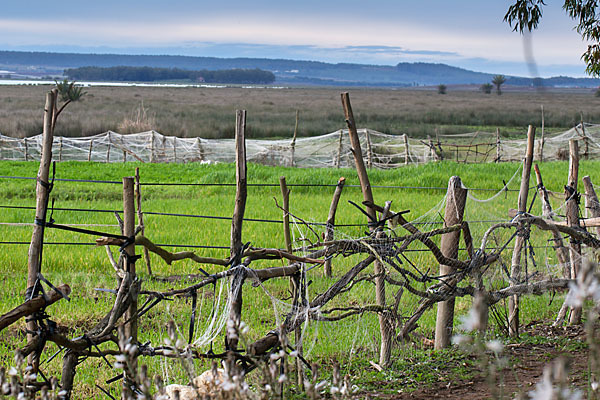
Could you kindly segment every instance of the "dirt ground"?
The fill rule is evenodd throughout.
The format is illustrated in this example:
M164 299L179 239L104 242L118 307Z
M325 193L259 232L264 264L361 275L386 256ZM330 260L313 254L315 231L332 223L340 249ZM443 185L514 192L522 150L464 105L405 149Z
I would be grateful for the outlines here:
M502 392L502 398L512 399L517 398L528 399L527 393L533 391L536 385L542 378L544 367L561 357L567 358L570 385L580 389L585 394L587 390L588 352L584 346L577 346L575 350L567 351L550 343L533 344L529 343L519 344L518 343L506 345L502 354L510 359L510 366L503 369L498 375L503 384L497 386L497 394ZM469 380L444 380L432 386L424 387L408 393L400 393L392 395L385 395L374 393L361 393L359 397L369 399L452 399L469 400L494 398L490 385L485 375L478 371L474 371L474 377ZM550 337L562 337L585 342L585 332L581 326L570 327L552 328L550 321L530 325L523 330L531 335Z

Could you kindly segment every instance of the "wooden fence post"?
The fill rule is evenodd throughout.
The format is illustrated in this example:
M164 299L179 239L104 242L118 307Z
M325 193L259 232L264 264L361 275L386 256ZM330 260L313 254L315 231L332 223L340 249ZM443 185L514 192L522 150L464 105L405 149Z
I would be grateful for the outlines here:
M467 189L463 187L461 180L458 176L452 176L449 181L446 198L446 204L444 218L444 226L446 227L462 223L465 209L467 194ZM446 348L450 345L452 335L455 299L451 299L437 303L437 312L435 336L435 350ZM460 231L447 233L442 235L440 249L444 256L455 259L458 258ZM455 272L454 268L444 265L440 265L440 269L439 276L445 276L450 275Z
M154 163L155 161L155 155L154 157L155 149L155 132L153 131L151 131L151 135L150 152L150 163Z
M367 129L365 130L366 134L367 154L367 168L372 168L373 158L372 144L371 143L369 130Z
M292 242L289 221L289 197L290 191L287 186L286 179L283 175L280 178L280 186L283 202L283 218L284 238L286 250L290 253L292 253ZM299 303L300 287L300 274L296 274L290 278L290 288L292 293L293 303L293 307L298 307ZM297 350L300 356L302 356L302 331L300 327L298 327L294 330L295 334L296 351ZM296 360L297 382L302 388L304 379L302 361L298 357Z
M108 163L110 162L110 158L111 142L111 135L109 130L108 135L108 144L106 158L106 163Z
M527 144L526 155L523 163L523 167L521 183L518 201L518 213L525 213L527 210L527 202L529 187L530 176L533 158L535 133L535 127L530 125L528 129L527 138ZM521 270L520 263L522 250L525 243L525 238L523 234L518 234L515 239L515 243L513 253L511 266L510 287L520 283L521 275ZM509 296L508 315L509 334L512 338L518 336L519 328L519 295Z
M295 149L297 134L299 122L299 110L296 110L295 126L292 141L290 145L291 149L291 156L290 165L291 167L295 166Z
M559 263L563 270L563 275L566 279L570 279L570 258L568 250L565 246L561 235L558 230L551 231L553 236L554 246ZM549 201L548 193L543 183L542 177L539 168L537 164L534 164L534 170L536 177L539 197L542 204L542 216L547 219L552 220L552 208ZM562 325L568 308L564 302L553 325L554 326Z
M36 296L39 288L38 275L41 271L41 258L42 252L47 209L50 191L49 180L49 172L52 159L53 129L54 112L57 99L57 92L56 89L46 94L46 100L44 109L43 132L41 157L40 164L37 176L36 191L36 203L35 222L28 254L28 267L27 290L26 292L27 300ZM36 351L29 356L28 363L33 369L33 373L37 372L39 365L39 360L40 354ZM26 323L28 332L36 332L38 328L36 322L32 320ZM36 337L33 333L27 333L27 340L28 344Z
M338 149L335 166L336 168L340 168L341 158L342 147L343 135L343 130L340 130L339 136Z
M139 167L135 167L135 196L137 208L137 215L138 223L141 228L140 233L143 236L145 233L145 226L143 216L141 198L141 189L140 180ZM152 276L152 272L149 253L148 248L144 246L143 249L144 259L147 267L147 271L150 276Z
M500 162L501 158L501 151L500 146L501 142L500 141L500 137L499 128L497 128L496 131L496 158L495 162Z
M175 135L173 138L173 151L174 163L177 163L177 138Z
M88 155L88 162L90 162L92 157L93 141L94 140L90 140Z
M28 145L27 138L24 138L24 149L25 147L24 155L25 161L28 161Z
M543 151L545 143L545 132L544 125L545 127L544 112L544 108L542 104L541 107L541 132L540 149L540 153L539 158L540 156L540 162L544 162L544 155Z
M336 186L330 207L328 217L326 223L325 242L333 241L334 237L335 217L340 198L342 193L345 182L345 177L340 177ZM324 265L324 271L326 276L331 277L332 275L331 258L327 258Z
M58 161L61 162L62 160L63 142L63 136L59 137L59 154Z
M405 148L405 157L404 164L407 165L408 165L409 161L409 145L408 138L406 134L403 135L403 136Z
M576 198L577 192L577 187L579 163L579 148L577 139L570 139L569 144L570 157L569 166L569 173L567 185L565 187L565 210L567 225L571 227L580 227L579 220L579 211L578 202ZM571 266L571 279L576 279L578 275L581 264L581 246L580 242L571 238L569 247ZM570 316L569 323L573 325L581 323L582 307L572 307Z
M231 228L231 235L230 256L234 258L232 268L238 267L241 262L243 246L242 243L242 227L245 210L247 194L247 177L246 154L245 140L246 114L246 110L236 110L236 117L235 139L236 145L236 196ZM242 293L242 288L245 275L242 268L239 273L233 275L231 279L231 291L232 303L228 320L233 324L233 329L228 329L226 340L227 349L237 351L238 340L238 330L241 319L241 312L243 300Z
M127 237L134 237L135 229L135 214L134 177L124 177L122 181L123 183L123 235ZM136 344L138 336L138 324L137 320L138 300L138 293L132 286L132 298L131 303L124 315L125 321L129 321L124 327L125 340L130 340L132 344ZM125 249L126 254L124 262L125 272L129 274L130 282L135 282L136 277L135 254L135 243L130 243ZM129 379L134 381L135 377L125 377L124 384ZM137 359L135 359L133 369L137 371Z
M363 161L362 152L355 122L350 102L349 94L345 92L341 94L345 117L348 127L350 140L363 196L363 199L371 204L374 204L371 187L366 169ZM382 338L379 363L385 367L389 367L391 360L391 353L393 333L393 329L390 322L385 314L380 313L378 317L379 319L381 338ZM384 267L379 261L375 261L375 274L380 276L375 279L376 291L376 301L378 306L385 307L386 303L385 294L385 279L381 274L385 271ZM376 215L375 211L371 206L367 206L366 209L371 221L376 221ZM374 229L371 224L370 229Z
M203 161L204 160L203 147L201 143L200 137L197 137L196 139L199 156L199 161Z
M584 176L582 179L584 185L585 193L585 200L586 216L587 218L600 217L600 205L598 201L598 198L590 178L589 176ZM600 234L600 227L596 227L596 231L599 236Z

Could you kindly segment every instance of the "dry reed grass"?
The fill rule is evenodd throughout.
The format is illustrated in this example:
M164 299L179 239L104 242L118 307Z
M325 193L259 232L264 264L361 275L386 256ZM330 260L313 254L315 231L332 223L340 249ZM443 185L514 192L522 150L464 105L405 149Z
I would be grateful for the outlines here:
M136 120L137 116L130 114L142 103L146 116L154 116L149 127L167 135L213 138L233 137L235 109L247 108L249 137L291 137L294 127L296 110L300 111L299 136L311 136L332 132L345 126L340 101L341 88L286 88L282 89L229 87L225 88L188 88L90 87L82 102L73 105L62 116L56 135L73 136L84 136L112 130L119 131L121 123L128 119ZM541 106L544 106L546 127L557 130L568 128L579 122L582 115L587 122L600 122L600 98L594 97L593 90L512 91L507 89L502 96L485 95L474 86L460 89L449 87L446 95L438 95L435 90L392 89L352 89L351 94L355 115L360 126L391 133L407 133L412 136L424 137L438 133L456 133L484 129L493 131L499 126L502 133L522 132L528 124L541 125ZM35 135L41 131L43 99L48 86L15 86L0 88L0 133L19 137Z

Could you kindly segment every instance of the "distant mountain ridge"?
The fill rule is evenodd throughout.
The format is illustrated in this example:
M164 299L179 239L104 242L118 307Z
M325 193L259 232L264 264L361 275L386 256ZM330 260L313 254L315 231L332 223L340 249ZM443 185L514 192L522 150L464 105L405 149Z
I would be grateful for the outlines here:
M305 61L282 59L198 57L191 56L96 54L37 52L9 51L0 51L0 68L36 76L51 75L61 75L65 69L89 66L106 67L122 66L172 68L195 70L217 70L241 68L246 69L260 69L273 72L276 77L276 84L365 86L401 87L446 84L444 85L460 85L481 84L491 82L495 74L477 72L444 64L418 62L414 63L400 63L395 66L342 63L335 64L316 61ZM600 79L563 77L541 78L533 78L507 76L507 85L530 86L594 87L600 86Z

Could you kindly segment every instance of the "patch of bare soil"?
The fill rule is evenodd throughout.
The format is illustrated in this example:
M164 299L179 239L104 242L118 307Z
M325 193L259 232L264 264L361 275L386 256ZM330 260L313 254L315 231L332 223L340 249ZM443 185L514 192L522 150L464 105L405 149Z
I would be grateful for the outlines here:
M581 326L554 328L547 322L527 326L524 331L530 335L541 336L549 338L564 338L570 340L558 340L559 344L541 340L537 343L530 341L506 345L502 355L509 358L509 366L499 372L497 382L502 382L495 387L496 397L500 392L503 398L511 399L516 398L528 398L527 393L534 390L536 385L542 378L544 367L561 357L566 358L569 371L569 380L572 385L586 392L588 363L588 347L581 344L585 342L585 332ZM487 376L482 371L474 370L472 374L473 378L468 380L454 380L446 378L438 383L406 393L400 393L392 395L384 395L376 393L361 393L360 398L375 399L383 398L388 399L451 399L470 400L495 398Z

